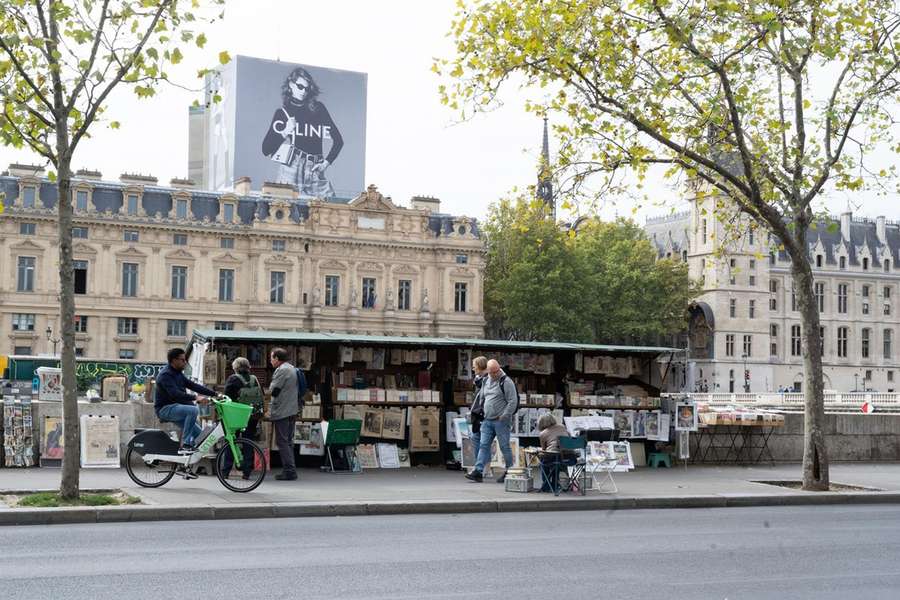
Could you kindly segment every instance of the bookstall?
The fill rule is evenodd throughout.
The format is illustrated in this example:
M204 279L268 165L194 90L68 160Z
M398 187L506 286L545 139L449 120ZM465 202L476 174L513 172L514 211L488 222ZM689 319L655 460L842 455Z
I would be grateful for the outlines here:
M457 420L465 416L472 402L471 357L482 355L497 359L515 383L521 399L513 428L518 458L525 447L537 445L537 420L544 412L552 412L561 423L564 417L623 409L643 414L659 407L660 374L653 364L659 354L677 352L673 348L594 345L452 338L376 336L335 333L195 330L189 352L203 352L203 384L222 385L231 361L238 356L247 357L262 385L267 386L272 373L266 358L274 347L284 347L304 370L316 400L313 409L308 402L295 436L301 465L311 466L322 463L324 454L319 421L358 419L363 424L357 454L361 468L398 468L419 464L458 466L463 462L454 427ZM661 419L635 416L631 421L656 423ZM603 400L594 400L593 395L602 395Z

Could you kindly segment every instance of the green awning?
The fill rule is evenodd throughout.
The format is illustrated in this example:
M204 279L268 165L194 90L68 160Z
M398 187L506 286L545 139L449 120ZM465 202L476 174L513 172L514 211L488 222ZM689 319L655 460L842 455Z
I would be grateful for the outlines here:
M682 349L667 347L610 345L551 342L475 339L469 338L363 335L345 333L323 333L286 331L232 330L194 329L193 340L198 341L274 343L316 344L325 343L357 345L404 345L422 347L441 347L503 349L511 351L551 352L560 351L653 355L682 352Z

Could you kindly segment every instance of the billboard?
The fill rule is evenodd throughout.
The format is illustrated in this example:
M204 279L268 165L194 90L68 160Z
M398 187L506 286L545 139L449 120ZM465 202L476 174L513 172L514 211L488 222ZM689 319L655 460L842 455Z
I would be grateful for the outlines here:
M219 94L219 102L208 102L208 156L206 166L206 182L214 190L231 189L236 178L250 176L252 188L258 191L264 181L295 184L303 197L353 197L364 189L367 74L249 57L237 56L208 82L208 94Z

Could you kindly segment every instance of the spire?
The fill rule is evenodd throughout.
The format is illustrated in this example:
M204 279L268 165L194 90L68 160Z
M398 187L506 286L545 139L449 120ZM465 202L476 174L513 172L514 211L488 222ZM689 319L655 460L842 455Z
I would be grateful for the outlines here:
M556 208L552 182L552 175L550 167L549 145L548 120L544 115L542 148L538 178L538 188L537 195L544 203L548 208L548 214L555 222L556 218Z

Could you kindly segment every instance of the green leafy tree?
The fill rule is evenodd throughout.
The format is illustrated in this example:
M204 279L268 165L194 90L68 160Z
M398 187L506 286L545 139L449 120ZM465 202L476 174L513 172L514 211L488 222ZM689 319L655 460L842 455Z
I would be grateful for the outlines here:
M489 329L492 335L506 339L589 341L591 334L588 320L583 319L587 306L587 282L581 275L577 256L573 251L573 240L553 222L547 219L540 203L519 199L514 202L506 200L492 206L484 227L488 254L485 275L485 304Z
M631 220L620 219L612 223L590 220L578 228L575 248L579 255L589 282L591 303L588 311L594 340L600 343L656 343L661 336L676 334L685 330L688 304L699 294L699 287L690 281L686 263L665 259L657 260L657 251L640 227Z
M666 165L668 176L681 175L715 193L710 209L736 237L751 222L773 233L789 257L802 322L805 383L804 490L824 490L830 485L825 434L821 345L812 274L807 255L807 232L816 218L817 196L831 188L860 190L893 173L870 166L872 152L878 145L898 149L892 135L898 88L898 8L895 0L628 0L507 0L463 3L452 26L457 56L434 66L451 79L442 89L444 102L466 114L491 109L505 84L542 87L549 101L533 109L566 116L567 121L556 129L564 140L560 168L568 171L573 182L609 182L624 171L644 177L650 165Z
M485 307L490 335L504 338L613 343L656 342L661 335L679 333L685 329L687 305L699 289L689 281L686 264L657 259L656 251L641 229L633 222L622 219L612 223L586 219L574 230L569 230L548 219L541 202L520 199L516 202L505 200L491 206L484 228L487 246L487 262L485 272Z
M71 229L72 225L71 166L77 147L100 122L110 93L119 85L129 85L138 97L151 98L160 83L170 80L166 69L181 62L189 47L204 47L207 37L195 29L203 23L221 18L224 0L194 1L180 0L0 0L0 104L0 140L4 145L29 148L54 166L58 192L60 315L62 334L62 382L64 387L63 410L66 448L79 448L74 332L75 308ZM62 498L71 499L79 496L79 452L65 453L60 490ZM227 53L221 53L220 62L228 62ZM109 126L116 129L119 123L110 120Z

